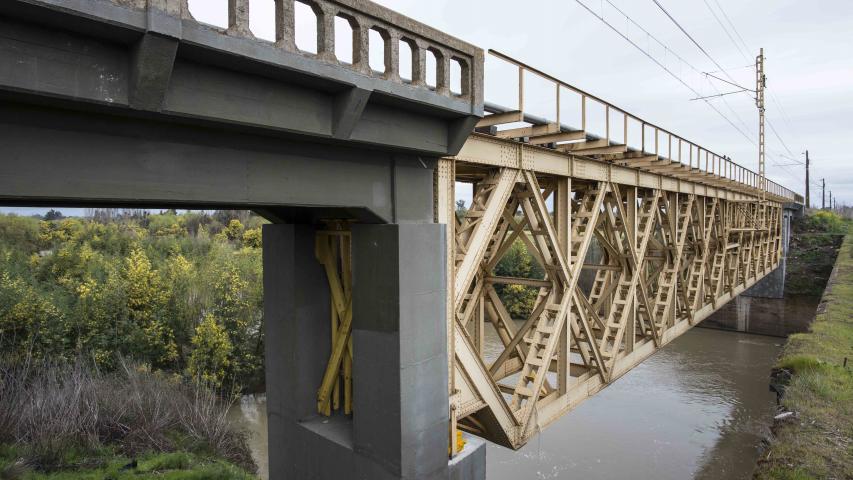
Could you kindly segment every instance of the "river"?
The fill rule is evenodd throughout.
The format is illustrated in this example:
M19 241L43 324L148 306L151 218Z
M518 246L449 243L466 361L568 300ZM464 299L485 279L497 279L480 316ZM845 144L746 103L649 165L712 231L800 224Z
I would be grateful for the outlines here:
M547 428L522 449L515 451L489 444L487 452L487 478L491 480L518 479L614 479L621 478L676 479L749 479L774 412L775 395L768 391L769 373L785 339L698 328L687 332L608 387ZM250 432L253 452L265 479L267 458L265 400L261 397L245 397L229 412L233 423ZM491 344L497 338L486 338Z

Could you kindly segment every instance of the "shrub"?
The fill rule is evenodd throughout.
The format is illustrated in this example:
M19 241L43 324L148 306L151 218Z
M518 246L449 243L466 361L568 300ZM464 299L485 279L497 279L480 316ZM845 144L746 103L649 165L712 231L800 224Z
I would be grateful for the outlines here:
M234 401L224 401L217 393L200 383L150 371L147 367L119 359L120 368L113 373L102 373L83 360L68 364L52 362L0 363L0 443L14 443L20 446L26 463L43 470L59 469L68 466L63 462L71 454L79 456L92 455L105 448L114 448L121 454L132 456L145 452L170 452L189 447L194 451L220 457L251 471L255 471L244 433L233 430L227 420L227 412Z
M196 329L195 335L192 339L193 349L188 368L191 376L221 387L230 365L229 359L232 353L232 346L227 332L216 320L213 314L207 314L204 319Z

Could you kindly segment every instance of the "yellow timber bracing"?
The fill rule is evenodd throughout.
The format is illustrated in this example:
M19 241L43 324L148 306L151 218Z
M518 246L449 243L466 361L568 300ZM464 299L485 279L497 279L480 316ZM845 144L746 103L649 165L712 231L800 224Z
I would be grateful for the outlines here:
M351 235L343 223L334 223L329 229L318 232L315 242L315 256L323 266L329 283L331 303L331 352L318 393L318 412L327 416L341 408L341 396L343 396L343 414L352 413L352 306Z

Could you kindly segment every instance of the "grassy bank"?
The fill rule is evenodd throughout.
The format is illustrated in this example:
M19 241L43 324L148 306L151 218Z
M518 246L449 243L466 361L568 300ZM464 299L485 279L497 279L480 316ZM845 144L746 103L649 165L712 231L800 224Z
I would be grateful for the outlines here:
M853 479L853 350L853 235L847 234L838 255L836 265L814 322L808 333L792 335L783 351L776 378L784 385L783 408L794 415L776 421L770 447L760 461L755 477L761 479ZM847 358L847 368L843 366Z
M156 453L150 452L133 458L112 452L108 449L101 452L99 456L80 458L86 463L70 468L47 472L35 470L29 467L20 459L18 450L10 446L0 447L0 465L3 465L0 478L13 480L185 480L254 480L256 477L228 462L187 452Z
M232 430L226 417L230 404L204 385L174 375L151 371L146 367L119 360L119 369L104 374L89 362L63 363L39 362L0 362L0 480L62 480L69 479L116 480L125 478L144 479L250 479L255 468L243 433Z

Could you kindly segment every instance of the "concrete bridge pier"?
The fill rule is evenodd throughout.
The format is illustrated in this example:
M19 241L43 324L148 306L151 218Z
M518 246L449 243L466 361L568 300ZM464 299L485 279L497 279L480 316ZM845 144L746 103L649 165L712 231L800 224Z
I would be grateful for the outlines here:
M264 226L264 272L266 339L267 395L271 479L460 479L485 478L485 445L472 446L452 463L448 461L449 425L447 347L444 299L446 294L444 225L431 223L355 225L352 232L353 274L353 416L317 414L317 390L330 353L330 297L324 270L314 257L315 226L303 224L273 224Z
M785 288L786 260L791 237L791 225L794 218L802 215L802 206L798 204L788 203L783 206L782 213L782 234L781 238L782 244L782 253L780 263L778 267L760 280L750 288L741 294L742 296L749 297L780 299L784 297Z
M331 351L330 290L325 270L315 257L316 224L271 224L264 227L264 275L270 472L272 479L368 479L485 479L485 444L474 441L450 462L448 457L450 436L448 357L445 304L447 294L445 225L434 223L433 200L434 160L407 161L394 161L391 192L406 192L392 195L393 209L391 223L357 223L351 226L352 288L353 415L333 414L330 418L317 413L317 395ZM335 209L323 211L334 219Z

